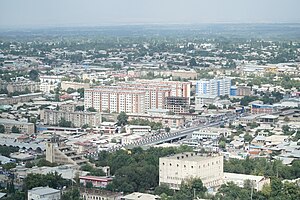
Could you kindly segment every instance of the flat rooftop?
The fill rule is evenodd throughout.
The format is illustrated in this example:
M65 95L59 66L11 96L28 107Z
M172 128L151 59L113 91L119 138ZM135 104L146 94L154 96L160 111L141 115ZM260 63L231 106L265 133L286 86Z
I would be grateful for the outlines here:
M34 194L41 195L51 194L55 193L60 192L60 190L52 189L54 188L44 187L35 187L37 188L33 188L27 192L30 192Z
M206 153L206 154L194 152L185 152L187 153L182 153L169 156L165 157L162 158L172 160L177 160L194 161L198 161L205 160L209 158L218 157L223 155L218 154L208 153Z

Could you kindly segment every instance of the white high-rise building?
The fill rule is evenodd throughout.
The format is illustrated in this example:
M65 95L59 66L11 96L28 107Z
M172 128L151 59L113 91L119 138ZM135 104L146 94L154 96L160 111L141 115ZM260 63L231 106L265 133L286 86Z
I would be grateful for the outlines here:
M202 79L197 81L196 84L196 95L215 95L217 96L230 95L231 80L232 79L224 77L226 78L222 78L208 79Z

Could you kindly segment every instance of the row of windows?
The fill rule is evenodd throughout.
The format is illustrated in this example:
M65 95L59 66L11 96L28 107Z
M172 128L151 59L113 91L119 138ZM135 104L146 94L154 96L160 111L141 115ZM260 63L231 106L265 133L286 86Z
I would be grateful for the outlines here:
M203 164L203 168L211 166L210 165L210 163L205 164L207 165ZM219 164L221 162L217 161L216 160L216 164ZM169 166L172 166L172 163L169 163ZM184 165L182 166L185 168L188 166ZM191 168L194 168L193 164L192 166L191 164ZM214 165L214 162L212 162L211 165ZM179 167L179 164L175 165L178 167ZM199 167L200 168L201 168L200 164ZM165 163L162 164L165 165Z

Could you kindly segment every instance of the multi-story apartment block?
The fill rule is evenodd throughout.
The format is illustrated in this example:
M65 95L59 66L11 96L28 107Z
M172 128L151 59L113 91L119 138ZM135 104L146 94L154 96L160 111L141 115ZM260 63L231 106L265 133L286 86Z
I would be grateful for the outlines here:
M164 86L160 87L159 85L151 85L141 84L134 82L127 82L123 83L119 83L119 87L122 87L123 89L130 90L135 90L144 91L145 93L145 107L146 111L150 109L163 109L165 106L166 98L170 96L171 90L169 86Z
M56 91L54 90L58 87L58 83L52 83L46 82L42 82L39 87L41 87L38 89L42 92L46 94L50 94L52 90L53 91Z
M9 93L18 92L23 92L27 91L31 93L32 93L39 90L40 89L39 82L27 81L18 81L16 82L8 83L6 88Z
M194 131L192 134L192 139L201 139L199 140L206 139L217 139L223 136L226 137L231 134L231 133L230 129L224 128L220 128L210 127L208 128L204 128L197 131Z
M146 85L149 87L169 87L171 90L170 96L183 97L190 97L190 85L192 85L188 82L172 81L168 81L150 80L137 80L135 84Z
M50 110L46 109L41 112L41 120L42 120L44 124L51 125L58 125L61 119L63 118L68 121L72 122L73 127L81 127L84 125L88 125L91 127L96 127L100 126L101 122L101 114L97 112L76 112L60 110Z
M88 83L71 82L68 81L62 81L61 84L61 89L63 90L67 90L69 88L75 89L76 90L82 88L86 89L90 88L90 84Z
M272 105L262 104L256 103L254 103L250 105L252 115L253 114L263 114L261 113L269 114L273 113L275 111L275 107Z
M13 104L23 102L27 102L35 98L40 97L44 94L41 93L29 93L31 94L26 94L17 96L9 97L0 97L0 105L9 104Z
M200 110L204 107L202 106L206 106L210 104L214 104L218 98L217 95L206 95L200 94L196 96L195 97L195 106L196 110Z
M251 95L251 87L247 86L238 86L237 89L237 96L247 96Z
M219 96L226 95L230 95L231 79L229 78L218 78L214 79L202 79L196 82L196 95L215 95Z
M166 184L172 189L179 190L181 183L191 178L200 178L206 187L211 188L220 186L223 182L223 156L218 154L202 154L194 152L189 152L187 153L177 154L172 156L159 158L159 184Z
M182 113L186 113L189 112L189 98L185 97L177 97L171 96L173 97L167 97L166 100L166 104L165 108L172 112L174 112L176 114Z
M38 200L36 199L45 200L60 200L61 198L61 191L59 190L47 187L35 187L28 191L28 200Z
M5 129L5 133L11 133L12 129L14 126L19 129L21 133L31 134L35 132L35 125L32 123L30 123L19 121L8 119L0 119L0 125L3 125Z
M130 90L119 87L97 87L99 88L87 89L85 90L85 94L84 103L85 109L91 108L91 107L95 108L98 112L114 112L118 113L122 111L128 113L145 113L145 91L134 90Z
M164 127L177 128L184 125L185 121L185 118L182 116L175 115L157 114L143 114L129 113L128 116L128 121L135 119L143 119L148 120L152 122L161 123Z
M64 77L62 76L47 75L43 75L39 77L41 83L47 82L52 84L55 83L60 83L62 78Z

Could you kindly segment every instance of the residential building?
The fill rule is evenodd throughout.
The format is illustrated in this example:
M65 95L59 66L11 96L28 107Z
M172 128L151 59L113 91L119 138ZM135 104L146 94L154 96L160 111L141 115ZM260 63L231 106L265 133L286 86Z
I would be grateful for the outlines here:
M45 94L50 94L52 90L54 92L57 87L58 87L58 83L42 82L41 84L40 82L39 89L39 90Z
M100 112L111 112L109 113L115 112L119 113L123 111L127 113L145 113L145 92L136 90L125 90L119 87L98 87L100 88L86 89L85 92L84 105L86 109L93 107Z
M41 83L47 82L48 83L54 84L55 83L60 83L62 78L63 78L63 76L47 75L43 75L39 77Z
M61 198L61 191L59 190L47 187L36 187L29 190L28 191L28 200L60 200Z
M130 194L129 194L122 197L121 200L157 200L161 199L161 197L157 195L148 194L146 193L135 192Z
M0 105L14 104L18 103L27 102L33 99L38 97L42 97L43 93L28 93L30 94L25 94L17 96L9 97L0 97Z
M0 118L0 124L4 125L5 129L5 133L11 133L12 129L14 126L19 129L20 133L30 134L35 133L35 125L32 123L30 123L19 121L8 119L6 119Z
M251 87L247 86L238 86L237 89L237 96L250 96L251 94Z
M223 156L219 154L202 154L195 152L190 152L186 153L178 154L171 156L159 158L159 184L166 184L172 189L179 190L180 186L182 182L191 178L200 178L205 186L209 188L217 187L221 185L223 180Z
M84 125L88 125L91 127L96 127L100 126L101 122L101 114L98 112L75 111L73 112L61 110L55 110L43 109L41 113L41 121L46 125L58 125L61 120L61 119L65 119L66 121L70 121L74 127L81 127Z
M196 110L200 110L204 107L202 106L207 106L211 104L214 104L217 99L218 99L217 95L212 95L198 94L200 95L195 96L195 108Z
M166 98L170 96L170 94L171 90L170 90L169 86L165 87L161 87L157 85L151 85L139 84L135 82L127 82L123 83L122 81L122 85L120 82L119 85L120 89L125 90L134 90L141 91L145 92L145 107L146 111L150 109L162 109L166 106L165 105Z
M172 112L176 114L182 113L186 113L189 112L189 98L185 97L177 97L173 96L171 97L167 97L166 100L166 104L165 108Z
M231 134L231 130L226 128L220 128L208 127L210 128L205 128L201 129L198 131L194 131L192 134L192 139L197 139L201 140L206 139L210 139L214 140L219 138L223 136L226 137Z
M190 97L190 84L189 82L171 81L150 80L148 80L140 79L136 81L136 84L146 85L154 87L169 87L171 90L170 96L185 97Z
M125 128L126 133L131 134L146 135L150 133L151 133L151 128L150 126L134 125L126 125Z
M173 70L171 73L172 77L174 78L189 79L196 80L197 78L197 72L194 70L187 71L185 70Z
M269 114L273 113L275 110L274 106L273 105L261 104L254 103L250 105L251 109L251 113L254 114L263 114L261 113Z
M240 187L244 187L244 183L248 180L252 185L254 190L259 191L261 191L264 185L269 184L270 184L270 178L269 178L262 176L248 175L244 174L230 173L224 173L224 184L231 182L235 183L236 185Z
M86 184L88 183L92 183L93 187L102 188L106 188L107 185L112 182L113 178L109 177L105 177L91 176L81 176L79 177L80 183L84 186L88 185Z
M51 163L64 164L83 165L88 163L88 161L82 154L78 154L75 150L73 150L71 146L66 145L63 143L61 143L57 137L54 137L49 140L51 141L46 143L46 160L50 162Z
M216 96L230 95L231 79L229 78L216 78L214 79L202 79L197 81L196 84L196 96L199 95L218 95Z
M112 192L101 189L94 189L96 188L89 189L85 188L80 190L80 194L83 200L120 200L123 195L122 193Z
M61 89L66 91L69 88L75 89L76 90L82 88L86 89L90 88L90 84L88 83L72 82L66 81L62 81L61 84Z
M156 114L143 114L133 113L129 113L127 114L128 118L128 122L129 121L133 119L143 119L148 120L151 122L156 122L162 123L162 124L164 127L177 128L185 124L185 117L183 116L174 115Z
M27 80L28 81L18 81L10 83L8 83L6 88L9 93L18 92L27 92L25 91L32 93L39 90L40 89L39 84L39 82L35 82Z

